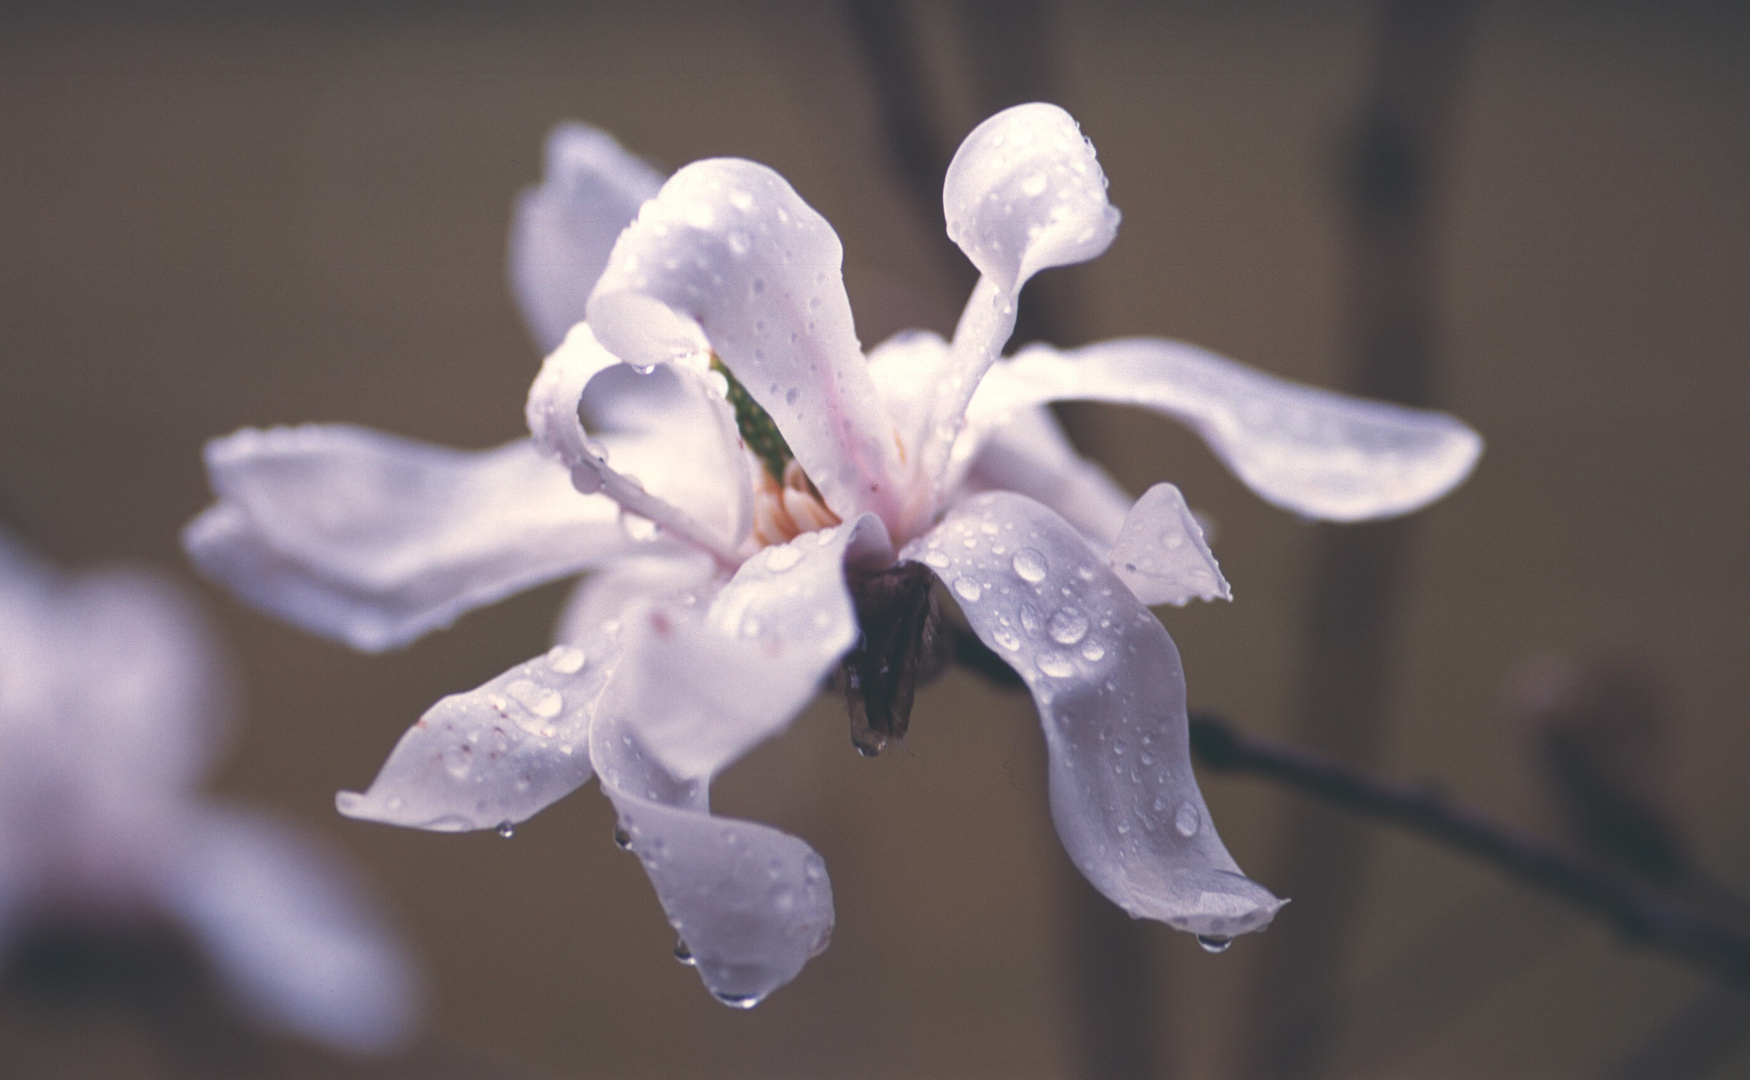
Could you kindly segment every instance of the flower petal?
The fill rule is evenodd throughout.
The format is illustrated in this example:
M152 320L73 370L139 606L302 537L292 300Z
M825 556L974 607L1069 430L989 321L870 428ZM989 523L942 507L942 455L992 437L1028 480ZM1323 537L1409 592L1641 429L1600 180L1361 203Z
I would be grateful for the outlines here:
M647 519L675 538L718 556L727 565L736 563L735 550L751 529L752 480L731 409L721 392L711 388L708 373L688 363L670 364L663 372L634 370L600 344L588 323L578 323L546 359L529 392L525 413L536 446L566 466L578 491L603 494L626 511ZM580 404L590 406L611 427L632 428L591 440L579 416ZM629 464L651 471L656 490L609 460L616 451L629 455Z
M382 1053L399 1048L412 1035L418 1012L418 975L400 943L343 866L301 834L266 817L232 811L190 814L180 826L178 855L158 869L157 890L167 906L189 924L236 999L265 1022L356 1052Z
M609 500L579 497L563 470L541 457L526 440L482 452L463 452L340 424L246 430L206 444L208 474L219 501L184 528L183 544L195 566L247 602L315 633L341 640L361 650L377 651L402 645L478 606L597 563L633 545L617 525L618 509Z
M1131 509L1107 558L1108 565L1144 605L1169 604L1182 607L1190 600L1232 599L1230 588L1204 538L1203 531L1177 487L1162 482L1151 487Z
M338 810L347 817L443 832L479 830L521 822L590 780L589 732L596 701L612 667L605 638L598 637L582 643L557 645L547 654L516 666L472 691L443 697L403 735L366 793L340 792L335 800Z
M624 149L608 134L583 124L567 123L553 129L545 146L545 170L541 185L525 190L519 198L512 223L509 244L509 277L525 320L544 354L557 346L571 326L585 319L587 301L620 233L632 221L643 202L656 194L662 183L661 174Z
M1038 270L1085 261L1101 254L1114 239L1121 214L1107 201L1106 181L1092 147L1067 112L1054 105L1035 103L1008 108L983 122L963 141L947 171L943 199L948 233L982 273L955 331L952 358L936 391L930 441L919 458L925 478L939 482L968 405L981 380L1014 331L1020 289Z
M560 643L584 643L605 631L606 624L617 621L638 600L663 595L692 596L691 604L709 596L707 586L718 568L715 562L701 553L684 550L671 556L626 557L587 576L574 588L556 621L553 640Z
M842 246L830 225L773 170L739 159L715 159L693 163L674 174L621 238L589 304L589 322L605 347L631 364L648 366L693 354L708 344L776 423L795 456L832 509L847 520L867 510L893 522L901 494L893 426L882 413L856 335L842 279Z
M1018 411L1009 422L977 440L975 455L968 458L964 482L972 491L1009 490L1044 504L1074 525L1090 542L1101 548L1109 547L1117 537L1132 504L1131 497L1098 465L1077 453L1048 407L1039 406ZM963 437L962 444L974 442Z
M977 429L1000 423L1017 409L1052 401L1082 399L1144 406L1181 420L1195 429L1233 472L1265 500L1307 517L1344 521L1389 517L1413 511L1441 497L1467 477L1481 452L1482 439L1464 423L1446 414L1347 396L1271 376L1190 345L1151 337L1105 341L1066 352L1035 345L988 373L969 409L968 423Z
M900 554L931 566L951 590L976 634L1019 672L1035 698L1047 741L1052 812L1060 837L1075 864L1099 890L1133 916L1154 918L1199 935L1231 936L1267 926L1281 902L1241 873L1214 830L1190 765L1183 675L1176 648L1162 625L1098 559L1072 527L1045 507L1012 493L986 493L957 505L934 532L912 543Z

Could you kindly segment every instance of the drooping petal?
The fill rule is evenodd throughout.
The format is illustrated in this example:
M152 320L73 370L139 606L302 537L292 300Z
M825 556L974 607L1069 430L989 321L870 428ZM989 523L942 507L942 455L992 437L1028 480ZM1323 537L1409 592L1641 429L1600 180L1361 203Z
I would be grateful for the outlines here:
M523 191L516 206L509 238L509 271L511 284L525 320L544 354L557 346L571 326L585 319L587 301L620 233L632 221L643 202L657 193L663 176L623 148L608 134L583 124L567 123L553 129L545 146L545 171L541 184Z
M907 546L901 557L923 561L948 585L976 634L1021 675L1035 698L1047 741L1052 812L1058 832L1072 860L1099 890L1133 916L1154 918L1198 935L1227 937L1265 927L1282 902L1241 873L1214 830L1190 766L1184 680L1176 648L1163 627L1100 560L1069 524L1037 503L1012 493L984 493L954 507L935 531Z
M590 780L589 733L596 700L612 666L605 644L593 639L583 643L561 643L542 656L516 666L476 689L440 699L403 735L367 792L340 792L335 802L341 814L359 819L444 832L479 830L519 823Z
M856 335L841 273L842 247L831 226L772 170L740 159L714 159L694 163L675 173L622 236L589 304L589 322L604 346L631 364L649 366L712 349L779 427L793 454L834 511L847 520L867 510L893 522L901 496L894 430L880 408Z
M1176 486L1160 482L1149 489L1131 509L1106 559L1109 566L1144 605L1169 604L1181 607L1191 600L1232 599L1230 588L1204 538L1202 529Z
M981 429L999 423L1019 409L1051 401L1081 399L1143 406L1181 420L1197 431L1233 472L1265 500L1306 517L1348 522L1410 513L1442 496L1467 477L1481 452L1482 440L1473 429L1446 414L1346 396L1271 376L1193 346L1158 338L1113 339L1062 353L1044 346L1033 346L989 372L970 408L968 424Z
M733 566L736 548L751 528L752 486L731 410L719 389L713 389L707 373L684 361L661 373L633 371L598 341L589 324L580 322L568 333L562 345L547 357L529 392L525 412L535 445L569 469L573 487L588 494L600 493L625 510L652 523L676 539L713 554ZM659 489L650 491L639 478L609 462L613 448L588 436L578 410L598 378L612 381L629 377L656 379L641 414L634 405L597 399L610 421L645 429L622 434L616 448L632 451L633 464L655 469ZM718 522L703 521L675 498L695 502L693 508ZM698 498L700 487L719 496Z
M949 235L982 273L955 331L952 359L937 389L931 439L922 457L923 475L931 481L941 477L968 404L986 370L995 361L1014 330L1019 290L1038 270L1086 261L1100 255L1114 239L1121 214L1107 201L1106 180L1091 145L1068 113L1053 104L1033 103L1007 109L982 122L962 143L948 169L942 197Z
M618 509L609 500L584 498L572 489L565 471L539 455L527 440L480 452L464 452L343 425L312 425L292 428L246 429L206 444L209 479L219 501L186 526L182 541L195 566L247 602L311 631L371 652L393 648L449 623L468 610L608 559L633 544L617 525Z
M769 548L744 565L702 616L685 605L654 605L627 619L620 660L597 715L591 741L605 793L614 801L623 828L708 988L726 1003L749 1006L794 977L809 958L825 947L833 922L831 889L819 856L804 843L761 824L709 816L708 785L713 776L753 745L788 724L857 637L856 616L844 578L846 563L863 569L891 561L892 551L879 519L870 516Z
M156 889L163 903L189 925L236 1000L269 1025L319 1039L353 1052L378 1053L397 1049L412 1035L419 1008L417 974L402 946L344 867L298 832L267 818L233 811L188 813L179 830L175 857L158 866Z
M961 467L966 469L963 483L973 491L1006 490L1027 496L1060 514L1100 548L1111 546L1131 508L1132 499L1100 466L1077 453L1048 407L1040 406L1018 411L1008 423L978 439L976 451ZM950 488L961 482L951 478Z

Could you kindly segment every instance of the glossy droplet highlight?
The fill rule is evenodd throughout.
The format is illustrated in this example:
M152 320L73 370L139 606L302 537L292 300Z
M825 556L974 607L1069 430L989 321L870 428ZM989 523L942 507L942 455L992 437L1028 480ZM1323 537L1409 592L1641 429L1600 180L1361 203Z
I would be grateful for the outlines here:
M548 665L556 672L562 674L574 674L581 671L586 666L587 658L583 650L574 646L560 644L553 647L547 655Z
M1232 942L1231 936L1213 935L1198 935L1197 939L1201 948L1208 953L1217 954L1224 952L1229 948Z
M730 1007L745 1010L755 1008L763 999L757 995L739 995L717 992L713 992L713 996L722 1003Z
M796 566L802 560L802 554L800 550L790 544L782 544L768 548L765 559L767 569L774 572L784 572Z
M677 939L673 951L673 955L678 962L686 966L694 966L696 962L695 957L684 939Z
M496 829L497 835L503 838L508 839L513 838L515 830L514 823L508 820L499 823Z
M995 643L1008 650L1015 651L1021 647L1021 638L1011 630L1002 628L992 632L992 638Z
M967 602L977 602L982 595L982 588L978 582L969 577L962 576L955 579L952 586L955 593L959 598Z
M623 827L617 826L613 834L613 840L616 846L623 850L630 850L632 845L632 838L630 833Z
M1181 802L1174 813L1174 828L1182 837L1190 838L1196 835L1201 825L1201 815L1197 808L1188 802Z
M1089 622L1086 616L1078 609L1067 607L1057 611L1050 619L1047 628L1052 639L1060 644L1072 645L1082 640L1088 632Z
M1064 654L1055 652L1048 652L1041 655L1037 660L1037 666L1042 673L1048 676L1056 678L1067 678L1076 674L1076 668L1072 659Z
M1043 580L1048 573L1049 565L1045 556L1034 548L1022 548L1013 555L1012 564L1015 573L1024 580L1030 583L1037 583Z
M1098 641L1088 640L1083 645L1081 651L1083 658L1091 662L1100 660L1105 656L1106 650Z
M924 554L923 561L928 565L937 569L946 569L952 561L942 551L932 549Z

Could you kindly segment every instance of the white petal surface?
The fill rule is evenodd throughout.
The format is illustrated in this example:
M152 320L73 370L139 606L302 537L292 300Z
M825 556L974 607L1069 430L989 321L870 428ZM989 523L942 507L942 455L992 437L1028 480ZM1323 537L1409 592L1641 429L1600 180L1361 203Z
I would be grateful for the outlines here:
M582 643L603 632L604 625L616 621L636 601L665 595L692 596L691 603L707 602L712 591L711 580L719 568L704 554L682 550L669 557L651 556L623 559L587 576L573 590L556 621L553 639L561 643Z
M1342 395L1274 377L1190 345L1151 337L1105 341L1066 352L1035 345L991 370L969 408L968 424L979 429L1000 423L1019 409L1051 401L1085 399L1143 406L1181 420L1196 430L1233 472L1265 500L1306 517L1349 522L1412 512L1445 494L1467 477L1481 452L1482 440L1472 429L1449 415Z
M296 831L264 817L236 812L190 812L179 828L179 855L160 867L156 886L164 904L188 923L236 999L264 1022L358 1052L387 1052L403 1045L412 1034L418 1007L417 976L409 959L384 920L361 893L348 872Z
M1177 650L1162 626L1063 519L1021 495L988 492L957 505L934 532L906 547L901 556L928 564L948 586L975 632L1024 678L1036 702L1047 742L1052 813L1060 836L1072 860L1099 890L1133 916L1154 918L1199 935L1231 936L1267 926L1281 902L1242 875L1214 830L1190 766L1184 681Z
M526 322L544 354L556 347L573 324L584 320L588 298L621 231L632 221L643 202L657 193L663 176L619 145L610 135L580 123L558 125L548 137L545 149L545 171L541 185L526 190L518 200L510 232L509 270L512 287Z
M572 487L564 470L538 454L526 440L478 453L453 450L344 425L245 430L206 444L209 478L219 501L186 527L182 542L196 566L247 602L306 629L372 651L395 647L451 622L465 611L608 559L632 545L618 525L618 508L607 500L581 497Z
M1144 605L1170 604L1181 607L1192 599L1211 600L1218 598L1231 600L1231 590L1205 540L1203 531L1178 488L1163 482L1150 488L1131 509L1107 558L1108 565Z
M366 793L340 792L336 801L340 812L353 818L444 832L478 830L521 822L590 780L589 732L596 701L612 665L599 638L581 643L561 643L548 653L513 668L474 690L448 696L433 705L402 737Z
M893 522L901 493L894 430L881 411L856 335L842 279L842 247L831 226L770 168L737 159L714 159L690 164L672 177L621 238L589 304L589 322L603 345L632 365L653 365L695 353L707 342L777 425L797 458L832 509L847 520L867 510Z
M1066 519L1099 548L1111 546L1131 508L1132 498L1098 465L1077 453L1048 407L1039 406L1018 411L1009 422L979 439L975 455L959 467L967 469L963 481L951 479L950 488L962 482L973 491L1008 489L1045 505Z
M1085 261L1101 254L1114 239L1121 214L1107 201L1106 182L1091 146L1068 113L1054 105L1035 103L1006 109L980 124L962 143L947 171L943 197L948 233L982 273L954 334L953 357L936 392L931 440L920 459L927 479L940 479L970 399L1014 331L1020 289L1037 270Z

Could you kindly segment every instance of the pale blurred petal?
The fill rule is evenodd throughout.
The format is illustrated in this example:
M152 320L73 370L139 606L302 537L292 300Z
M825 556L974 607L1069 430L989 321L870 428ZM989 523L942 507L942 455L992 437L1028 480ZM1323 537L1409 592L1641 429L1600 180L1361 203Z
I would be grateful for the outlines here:
M1099 547L1108 547L1116 539L1133 500L1100 466L1077 453L1048 407L1038 406L1018 411L1005 425L987 434L979 443L975 455L968 461L964 484L973 491L1006 490L1022 494L1056 511Z
M1031 500L1009 493L987 493L957 505L934 532L907 546L901 556L930 565L947 585L978 637L1020 673L1034 697L1047 741L1052 814L1067 852L1093 885L1133 916L1154 918L1199 935L1231 936L1265 927L1281 904L1268 891L1243 876L1216 834L1190 766L1184 680L1177 650L1162 626L1065 521Z
M1233 472L1265 500L1307 517L1346 521L1395 516L1417 509L1442 496L1470 475L1483 443L1473 430L1450 415L1346 396L1274 377L1192 346L1156 338L1131 338L1102 342L1065 352L1035 345L989 371L969 409L968 427L987 431L1020 409L1052 401L1082 399L1143 406L1181 420L1197 431Z
M926 440L937 387L949 360L949 344L932 331L913 330L899 333L878 345L870 352L868 360L871 378L882 406L897 432L908 466L914 463Z
M493 828L519 823L586 783L592 774L587 743L596 700L612 666L596 641L585 644L559 644L543 656L520 664L476 689L440 699L404 734L366 793L341 792L335 801L341 813L353 818L444 832Z
M512 287L526 321L543 354L557 346L571 326L585 318L587 301L621 231L633 220L640 205L661 187L662 175L620 146L610 135L580 123L557 126L546 139L544 176L540 185L525 190L518 200L509 238L509 270Z
M1054 105L1035 103L1012 107L985 120L963 141L947 171L943 200L948 233L982 274L956 328L950 361L935 392L930 439L920 458L925 479L940 479L966 409L983 376L1014 332L1020 288L1038 270L1086 261L1100 255L1114 239L1121 214L1107 201L1106 182L1092 147L1067 112Z
M180 826L178 856L159 868L157 887L163 904L188 923L237 1001L264 1022L357 1052L386 1052L403 1045L412 1034L418 1011L417 975L403 947L345 869L298 832L269 819L236 811L190 812Z
M617 525L618 509L609 500L583 497L573 490L564 469L541 457L527 440L476 453L454 450L343 425L245 430L207 443L209 477L219 501L184 529L184 545L197 567L253 605L316 633L371 651L393 648L452 621L464 612L613 557L633 544Z
M1203 531L1178 488L1163 482L1150 488L1132 507L1107 558L1108 565L1144 605L1168 604L1182 606L1192 599L1212 600L1218 598L1231 600L1231 590L1204 538Z
M709 598L711 581L717 570L715 562L702 553L682 550L670 556L629 557L588 575L573 590L556 621L553 640L563 643L582 643L605 631L606 624L617 621L628 608L639 600L666 595L692 594L694 604Z
M841 275L842 248L831 226L771 169L737 159L713 159L688 165L672 177L621 238L589 304L589 321L601 343L628 363L647 366L700 354L707 347L715 352L777 425L793 453L833 510L846 520L868 510L893 521L900 494L895 431L882 413L857 339Z

